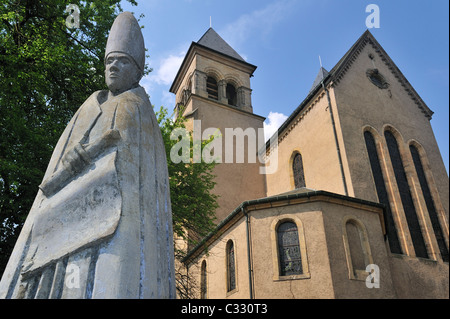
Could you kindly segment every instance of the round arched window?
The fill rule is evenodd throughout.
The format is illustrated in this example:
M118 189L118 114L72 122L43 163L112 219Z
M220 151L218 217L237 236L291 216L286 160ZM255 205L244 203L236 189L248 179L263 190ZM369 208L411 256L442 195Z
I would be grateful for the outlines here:
M294 222L290 221L286 221L279 225L277 229L277 239L279 259L279 268L281 276L294 275L302 274L303 272L298 232L297 226Z
M296 153L294 156L292 164L293 175L294 179L294 184L296 189L304 187L306 187L305 178L304 174L302 157L300 153Z
M370 81L379 88L381 89L385 89L389 87L389 84L381 73L379 73L378 69L371 69L367 70L366 74Z

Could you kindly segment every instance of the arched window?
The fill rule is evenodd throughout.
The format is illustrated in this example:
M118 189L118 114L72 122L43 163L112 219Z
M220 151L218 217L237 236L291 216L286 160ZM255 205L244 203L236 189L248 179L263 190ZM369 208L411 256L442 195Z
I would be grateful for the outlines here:
M279 268L280 276L284 276L295 275L303 274L303 270L301 256L298 231L297 227L295 223L291 221L287 221L280 224L277 229L277 240L279 260Z
M390 249L392 253L402 254L402 251L398 237L397 231L393 217L387 192L377 151L376 146L375 140L373 136L369 131L365 131L364 134L365 141L370 163L373 178L378 197L379 202L385 205L386 219L386 223L387 235Z
M235 289L236 289L236 280L235 255L234 244L232 240L227 241L226 250L226 255L227 277L227 292L229 292Z
M401 200L405 214L416 256L419 257L428 258L428 254L418 218L410 190L398 145L397 140L391 132L387 130L385 133L385 137L394 172L395 177L400 195Z
M214 77L210 76L208 76L207 79L207 88L208 98L215 99L213 100L218 100L218 86L217 81Z
M226 89L226 96L229 105L236 106L237 104L237 95L235 87L232 84L228 83L227 82Z
M346 221L346 232L349 245L350 254L353 267L354 270L364 270L366 267L365 258L361 242L362 242L359 229L357 223L350 221Z
M438 245L441 255L442 259L447 262L449 261L449 254L448 249L446 245L444 237L437 213L426 177L420 157L418 149L414 145L410 145L410 150L416 171L422 191L429 215L434 232Z
M363 249L363 245L361 235L361 231L357 223L350 220L346 222L345 228L349 253L349 264L351 268L352 278L357 278L360 271L365 271L367 263L365 254Z
M344 241L345 251L347 258L349 270L349 275L351 279L365 280L367 277L366 267L374 261L372 256L367 233L365 226L353 216L349 216L344 219Z
M294 156L292 164L293 173L294 183L296 189L306 186L303 167L302 157L300 153L296 153Z
M201 285L200 289L201 295L201 299L207 299L207 267L206 260L203 260L201 267Z

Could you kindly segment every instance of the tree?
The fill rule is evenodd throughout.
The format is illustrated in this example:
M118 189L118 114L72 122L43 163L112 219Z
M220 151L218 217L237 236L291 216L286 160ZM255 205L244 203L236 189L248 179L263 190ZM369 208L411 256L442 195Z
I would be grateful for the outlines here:
M216 164L214 162L208 163L202 159L200 163L192 163L194 161L175 163L171 159L170 154L172 149L179 141L179 139L171 139L171 134L176 129L185 129L186 118L177 115L175 118L168 117L168 110L162 107L156 114L162 133L167 155L172 209L174 236L179 238L183 245L177 245L177 240L175 240L175 254L176 264L175 271L177 292L180 298L194 298L197 288L194 284L181 261L185 257L188 250L198 243L205 236L214 229L215 211L218 207L217 200L218 196L212 193L215 184L213 170ZM193 160L194 146L192 137L189 133L189 158ZM202 141L200 146L202 151L211 140Z
M22 226L28 214L54 148L63 130L74 113L90 94L97 90L106 88L104 81L104 52L108 33L116 16L122 11L119 0L101 0L86 1L64 0L0 0L0 277L3 272ZM65 12L67 4L76 4L80 10L79 19L79 28L68 29L66 22L69 13ZM136 1L128 0L132 5L137 5Z
M185 129L186 118L179 116L174 118L168 117L168 111L163 107L156 113L158 122L162 133L167 155L172 207L174 234L179 237L187 241L190 246L197 244L199 240L208 234L214 227L215 211L218 206L217 201L217 196L211 192L215 184L213 170L216 164L213 162L208 164L203 160L199 163L188 162L174 163L170 158L170 152L174 145L180 141L176 139L171 139L171 134L175 129L180 128ZM188 136L191 140L189 150L191 160L193 157L194 147L192 141L192 137ZM210 140L202 141L202 150L210 141Z

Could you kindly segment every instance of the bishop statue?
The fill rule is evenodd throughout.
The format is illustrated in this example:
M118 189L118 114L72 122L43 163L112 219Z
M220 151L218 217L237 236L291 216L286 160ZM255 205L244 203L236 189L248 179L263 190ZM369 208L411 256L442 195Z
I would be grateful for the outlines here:
M163 140L152 106L144 89L139 84L144 71L145 57L144 41L139 24L130 12L122 12L114 21L108 38L105 55L105 77L108 90L94 92L80 107L63 132L55 148L37 195L0 282L0 298L175 298L175 290L173 241L171 207L167 164Z

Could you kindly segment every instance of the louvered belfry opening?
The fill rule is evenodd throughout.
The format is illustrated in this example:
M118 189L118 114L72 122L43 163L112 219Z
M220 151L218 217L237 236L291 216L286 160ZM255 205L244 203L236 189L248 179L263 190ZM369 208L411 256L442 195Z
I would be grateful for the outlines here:
M217 82L215 78L211 76L210 75L207 79L207 88L208 98L216 100L218 100L218 86Z
M228 83L227 82L226 91L226 95L228 103L228 104L233 106L237 106L237 93L235 88L232 84Z

